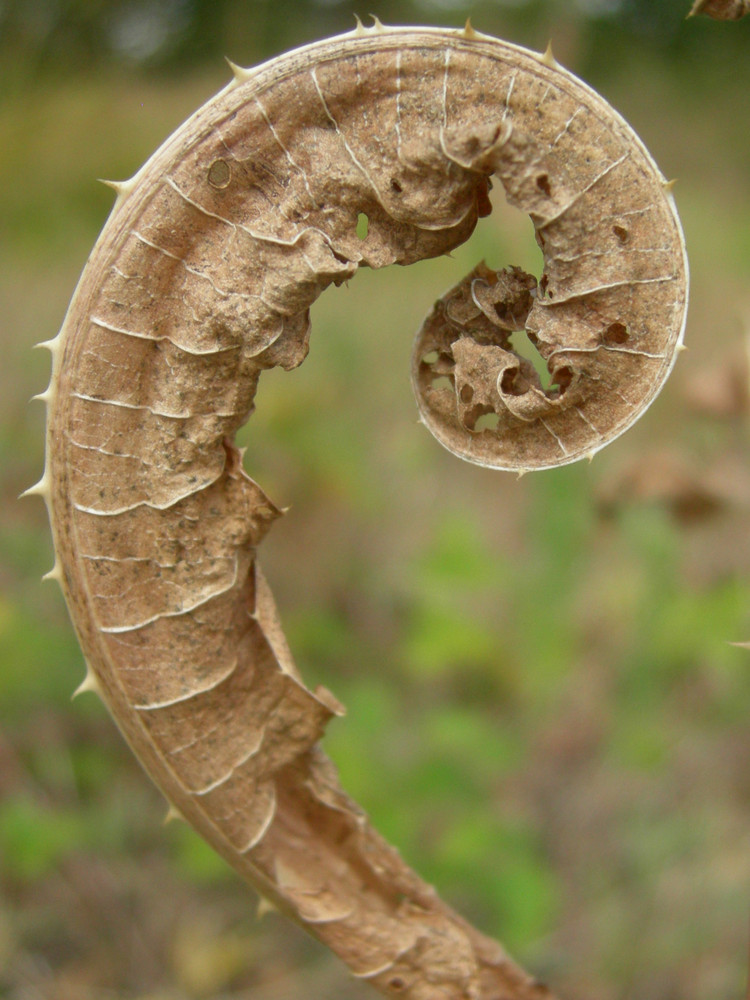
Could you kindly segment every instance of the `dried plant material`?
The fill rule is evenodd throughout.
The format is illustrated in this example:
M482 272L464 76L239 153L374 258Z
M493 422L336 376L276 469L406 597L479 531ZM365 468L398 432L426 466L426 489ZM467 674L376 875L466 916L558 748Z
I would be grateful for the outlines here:
M750 344L746 342L743 349L734 349L712 366L691 377L686 386L686 399L692 410L703 415L730 420L744 419L750 410L750 369L748 351Z
M629 503L659 502L669 510L676 520L684 525L693 524L714 516L726 508L730 498L721 483L713 483L707 473L698 473L687 459L672 449L656 451L639 458L602 485L599 500L601 511L606 514Z
M631 423L663 383L681 339L687 295L685 252L669 188L633 132L601 99L552 60L466 29L387 29L375 26L298 50L250 71L234 67L235 80L180 128L118 192L115 208L88 262L59 337L47 344L54 358L48 405L47 469L37 488L49 505L60 579L90 670L82 688L99 691L143 765L171 803L263 896L330 946L361 977L387 995L423 1000L540 1000L551 995L510 960L501 947L471 928L411 872L344 792L318 745L328 720L344 711L331 693L308 690L296 670L256 556L257 545L281 511L245 473L232 438L251 413L259 374L271 367L295 368L307 355L310 305L327 286L342 284L361 268L407 263L447 253L467 238L488 207L489 177L497 175L511 202L531 213L546 260L541 282L515 268L496 274L482 265L439 303L418 341L415 380L425 419L450 446L477 462L521 469L558 464L592 452ZM525 324L550 368L554 388L545 389L509 345L509 333ZM487 414L497 416L496 428L480 428Z
M423 420L442 444L461 457L492 468L525 470L547 468L590 456L629 427L653 400L671 370L682 333L686 290L681 231L664 183L649 156L625 124L590 91L575 93L560 85L559 70L537 73L518 89L518 78L508 81L502 119L489 150L444 132L443 146L456 161L476 170L489 170L502 181L509 203L529 213L545 260L541 281L515 267L497 274L482 264L439 301L419 333L413 359L412 379ZM512 350L511 333L524 328L550 373L550 386L543 387L533 366ZM470 159L465 147L477 148Z
M750 0L695 0L689 16L704 14L715 19L724 20L739 20L750 12Z

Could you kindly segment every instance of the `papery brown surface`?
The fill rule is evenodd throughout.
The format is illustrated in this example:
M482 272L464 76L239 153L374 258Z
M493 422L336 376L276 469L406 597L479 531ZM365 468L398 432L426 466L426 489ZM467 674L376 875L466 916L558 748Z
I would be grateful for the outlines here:
M280 510L244 472L232 437L252 412L259 376L270 367L294 368L308 353L309 307L326 287L348 281L360 267L405 264L451 252L487 212L490 177L500 179L509 201L531 215L546 264L540 281L515 267L496 273L481 265L438 303L416 341L413 376L422 418L446 446L479 464L526 471L588 456L632 423L662 387L681 340L688 291L681 231L666 182L632 131L597 95L546 57L467 31L384 29L377 24L247 70L180 128L126 185L90 259L54 351L45 480L61 581L95 686L144 766L172 804L259 891L333 949L360 976L385 994L423 1000L528 1000L552 995L441 901L380 837L339 786L335 770L318 746L328 720L344 710L328 691L309 691L296 671L255 552ZM549 388L514 350L509 336L524 325L551 372Z

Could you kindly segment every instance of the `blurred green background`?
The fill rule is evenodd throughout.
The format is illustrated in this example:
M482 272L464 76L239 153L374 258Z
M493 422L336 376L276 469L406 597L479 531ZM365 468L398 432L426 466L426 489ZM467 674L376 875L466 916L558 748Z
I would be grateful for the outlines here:
M31 346L54 335L112 198L94 177L126 178L185 117L229 79L223 56L245 65L353 26L354 11L396 24L463 24L541 50L551 38L558 59L598 89L634 126L676 188L694 275L686 351L661 398L637 426L589 464L517 478L467 466L443 452L418 423L407 380L412 336L434 299L484 256L490 265L541 266L530 223L495 195L495 211L453 258L358 276L348 287L327 292L315 306L311 356L297 373L265 375L245 439L247 469L289 513L263 545L262 558L307 682L325 683L350 709L325 740L346 785L413 865L462 911L570 1000L736 1000L745 991L750 890L750 673L747 652L728 643L750 638L750 491L747 344L750 318L750 25L684 19L689 0L411 0L369 0L365 8L343 0L0 0L0 332L5 360L0 377L0 996L15 1000L354 1000L375 995L302 933L273 914L257 919L253 894L183 826L161 826L165 808L94 696L69 701L85 670L59 591L39 578L53 563L43 504L16 496L38 478L43 462L43 406L27 401L48 384L48 355Z

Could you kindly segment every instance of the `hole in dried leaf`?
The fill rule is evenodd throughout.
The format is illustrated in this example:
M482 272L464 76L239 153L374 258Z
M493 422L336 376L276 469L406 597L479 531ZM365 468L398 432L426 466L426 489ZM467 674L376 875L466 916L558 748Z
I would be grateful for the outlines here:
M474 424L474 430L478 432L485 430L496 431L499 423L499 415L494 412L489 412L478 417Z
M627 242L629 238L629 231L624 227L619 225L615 225L612 227L612 231L615 235L619 241L619 242L623 244Z
M438 376L432 380L432 388L435 389L447 388L453 391L453 384L451 379L447 376Z
M437 350L433 350L424 354L421 359L422 363L429 366L434 364L438 361L439 354Z
M623 344L628 341L629 335L626 326L620 322L616 322L609 325L604 331L602 335L602 339L605 344Z
M497 425L498 417L492 407L485 404L477 404L463 411L461 415L461 421L468 430L474 432L478 432L485 429L492 429Z
M363 241L367 238L369 227L369 219L366 213L359 213L357 219L356 234L359 239Z
M214 188L221 189L227 187L230 181L231 171L228 163L223 159L216 159L210 166L208 172L208 181Z
M551 188L548 175L546 174L541 174L536 179L536 185L538 189L544 193L547 197L551 197Z
M543 390L548 391L552 383L550 372L545 361L540 354L537 348L532 335L525 330L517 330L510 336L511 349L519 356L532 364L536 372Z
M461 387L460 394L460 398L462 402L467 404L471 402L474 395L474 391L470 384L465 384Z

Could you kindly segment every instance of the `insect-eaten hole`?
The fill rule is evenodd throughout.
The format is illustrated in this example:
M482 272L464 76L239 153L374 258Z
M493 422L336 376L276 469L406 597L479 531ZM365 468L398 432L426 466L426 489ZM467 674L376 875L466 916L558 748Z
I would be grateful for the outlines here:
M629 339L629 334L626 325L620 322L613 322L602 332L602 342L606 345L621 345L627 343Z
M423 355L421 360L422 364L429 366L434 365L437 361L439 357L439 352L436 350L431 350Z
M485 430L494 431L497 429L499 422L499 416L491 407L483 404L477 404L461 414L461 419L463 424L468 430L478 433Z
M497 430L499 423L499 415L493 411L485 413L478 417L474 424L474 430L480 432L484 430L495 431Z
M551 187L548 175L545 173L537 176L536 181L536 188L548 197L551 197Z
M452 380L447 375L442 375L433 379L431 383L433 389L441 389L446 388L453 391L454 387Z
M629 237L629 231L623 226L619 225L615 225L611 228L613 233L617 238L620 243L624 245L628 241Z
M227 161L223 159L218 159L212 162L208 170L207 178L210 185L217 189L223 189L228 186L231 178L231 172L230 167Z
M471 385L465 383L461 388L459 394L461 402L465 404L469 404L472 400L474 395L474 391Z
M542 389L546 392L552 388L552 377L546 362L537 349L534 336L524 329L513 332L510 337L511 348L515 354L531 363L538 377ZM514 369L508 369L501 380L502 389L512 395L518 395L526 391L529 387L528 380L521 375L520 370ZM507 390L503 384L508 375L516 370L519 377L510 379ZM526 387L521 389L522 381L526 383ZM515 389L510 387L515 385Z
M369 228L369 218L366 213L362 212L358 214L356 226L356 236L362 241L367 239Z

